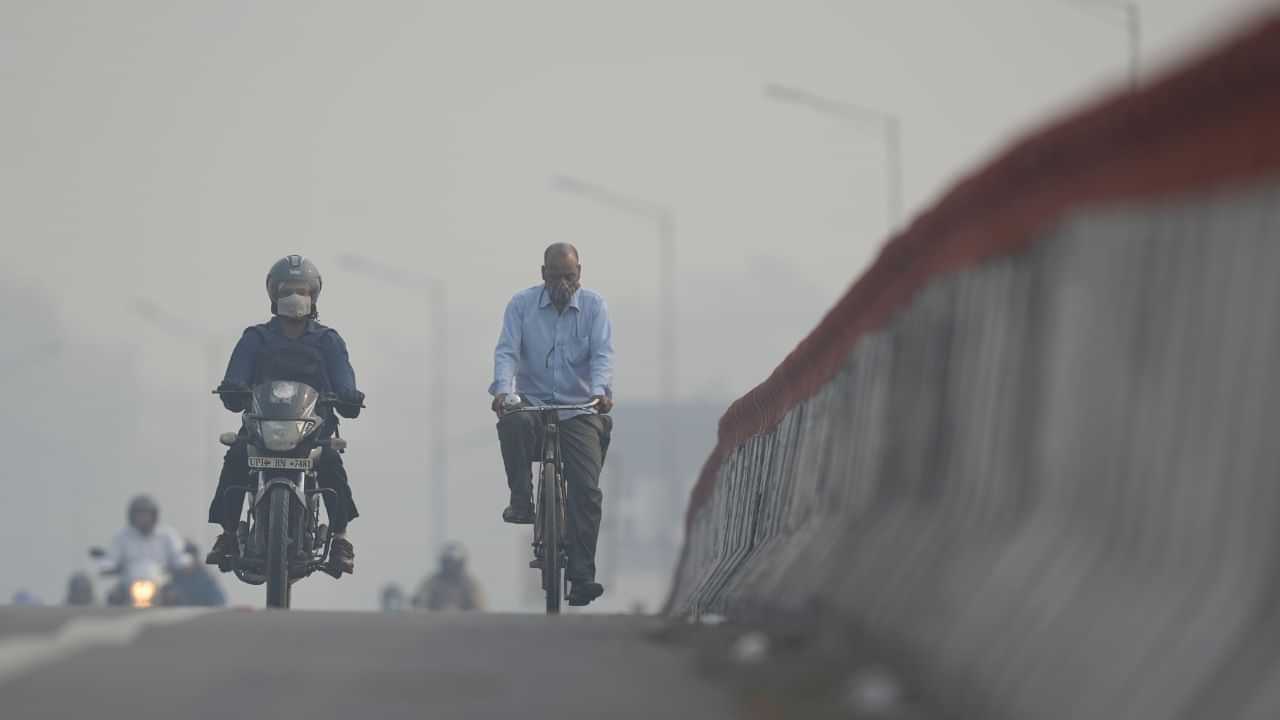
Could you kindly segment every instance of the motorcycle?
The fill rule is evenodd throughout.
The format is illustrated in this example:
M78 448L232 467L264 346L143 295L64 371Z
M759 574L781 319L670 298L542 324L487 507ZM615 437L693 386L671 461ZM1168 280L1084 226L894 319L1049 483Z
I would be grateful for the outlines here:
M101 574L108 577L118 577L119 581L106 597L107 606L142 608L162 606L169 604L171 578L166 570L158 563L151 561L139 561L104 570ZM106 552L101 548L92 548L89 555L96 560L106 556Z
M334 492L315 487L319 457L325 445L343 453L348 445L340 436L325 437L321 431L326 422L323 410L341 403L334 395L324 395L305 383L290 381L266 381L248 390L214 390L214 395L241 394L251 396L251 405L242 415L242 432L222 434L220 441L228 447L242 440L247 443L250 474L245 484L229 487L227 493L251 493L247 519L240 522L237 533L239 552L223 570L232 570L243 583L266 586L266 605L271 608L289 608L292 584L319 570L339 579L342 572L331 569L328 563L332 542L328 527L320 521L321 494Z

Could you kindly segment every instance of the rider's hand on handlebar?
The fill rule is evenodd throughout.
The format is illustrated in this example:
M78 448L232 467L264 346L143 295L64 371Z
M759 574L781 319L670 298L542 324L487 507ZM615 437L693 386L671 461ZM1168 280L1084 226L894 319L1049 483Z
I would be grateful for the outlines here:
M251 402L249 398L251 392L249 388L242 385L223 380L214 392L220 395L221 401L226 409L232 412L242 412L249 407Z
M612 409L614 404L612 399L607 396L601 395L592 396L592 400L596 402L596 410L601 414L608 414Z

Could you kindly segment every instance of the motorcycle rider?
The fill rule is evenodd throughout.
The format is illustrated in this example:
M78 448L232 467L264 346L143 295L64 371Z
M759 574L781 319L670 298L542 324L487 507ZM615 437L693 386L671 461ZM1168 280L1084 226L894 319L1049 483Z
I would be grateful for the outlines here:
M403 610L405 605L404 591L398 583L392 582L383 586L380 596L380 607L383 612L397 612Z
M126 578L130 568L146 563L151 563L170 572L180 572L195 561L184 549L182 538L173 528L159 525L159 508L155 501L147 495L138 495L130 501L127 511L127 526L118 531L110 544L99 558L99 569L105 572L121 571ZM122 582L108 593L108 604L123 604L127 590Z
M412 607L434 611L446 610L483 611L485 606L483 595L477 582L467 571L466 565L467 559L465 549L459 543L448 543L440 554L438 570L420 585L412 600Z
M65 604L69 606L92 606L95 602L93 583L88 574L84 572L77 572L69 578Z
M336 331L317 322L317 303L322 287L322 277L313 262L299 255L290 255L276 262L267 273L266 288L273 317L268 322L246 328L232 355L219 391L247 390L255 384L270 380L287 380L305 383L324 393L336 394L340 402L335 408L325 407L326 423L319 433L323 439L337 432L338 422L333 410L347 418L357 418L365 395L357 389L345 342ZM230 567L223 562L238 554L236 531L243 507L244 492L224 492L228 487L247 484L249 475L246 437L242 428L238 441L228 449L209 513L209 521L224 528L207 557L206 563ZM358 515L340 453L325 444L318 461L317 485L335 492L323 494L333 539L329 560L333 571L351 573L354 569L354 548L346 534L347 523ZM232 412L243 412L252 402L244 394L222 394L223 405Z

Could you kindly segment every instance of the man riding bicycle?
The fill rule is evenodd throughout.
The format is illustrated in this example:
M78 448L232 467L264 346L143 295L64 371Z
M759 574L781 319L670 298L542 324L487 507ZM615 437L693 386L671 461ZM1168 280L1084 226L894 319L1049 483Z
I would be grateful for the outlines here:
M612 329L605 301L598 293L580 287L581 265L576 247L562 242L546 248L542 269L543 284L518 292L507 305L495 355L491 408L499 416L498 431L511 500L503 515L504 522L529 525L534 521L532 464L538 460L541 431L536 413L503 414L504 399L516 392L532 405L585 404L595 400L597 412L562 412L559 434L567 487L569 605L585 606L602 595L604 588L595 581L595 555L602 514L602 495L598 483L610 439L613 421L605 415L612 409L613 356Z

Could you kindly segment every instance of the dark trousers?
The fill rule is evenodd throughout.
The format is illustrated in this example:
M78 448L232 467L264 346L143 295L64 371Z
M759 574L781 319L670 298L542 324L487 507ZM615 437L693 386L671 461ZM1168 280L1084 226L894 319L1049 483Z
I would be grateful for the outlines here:
M217 489L209 511L209 522L221 525L225 530L234 531L239 522L243 506L244 492L224 492L227 488L235 486L256 486L256 480L250 477L247 459L247 444L240 440L230 447L225 455ZM344 532L348 522L359 515L354 503L347 474L340 454L331 448L324 446L318 462L317 484L319 488L332 490L337 494L322 493L332 532Z
M572 581L593 581L596 573L595 556L602 514L602 494L599 488L599 477L611 438L612 418L600 415L581 415L559 423L560 444L568 493L566 505L568 521L568 561L567 576ZM501 418L497 426L510 491L514 502L522 503L532 499L532 465L541 460L541 419L534 413L514 413Z

